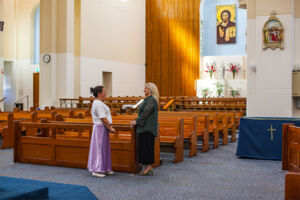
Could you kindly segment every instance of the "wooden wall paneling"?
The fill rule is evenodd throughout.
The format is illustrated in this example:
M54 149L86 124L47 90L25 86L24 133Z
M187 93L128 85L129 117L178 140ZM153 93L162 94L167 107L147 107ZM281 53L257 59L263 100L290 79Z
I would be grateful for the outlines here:
M195 80L199 78L199 38L199 14L200 0L146 0L146 61L147 65L146 72L146 81L156 83L162 96L168 95L169 96L178 95L191 96L195 96L196 92L194 88Z

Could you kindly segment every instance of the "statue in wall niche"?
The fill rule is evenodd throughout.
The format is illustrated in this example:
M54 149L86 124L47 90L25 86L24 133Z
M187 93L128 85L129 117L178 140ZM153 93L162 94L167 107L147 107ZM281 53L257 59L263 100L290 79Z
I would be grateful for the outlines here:
M235 9L236 5L225 5L223 6L217 6L217 44L227 44L236 43L236 34L235 15Z
M225 65L223 61L222 63L219 68L220 68L219 71L220 79L223 80L224 80L225 72Z
M276 13L277 12L273 11L267 21L264 25L263 32L263 41L264 47L263 45L263 50L270 48L273 50L277 49L275 48L280 48L282 51L284 48L284 29L282 24L278 18L276 17Z

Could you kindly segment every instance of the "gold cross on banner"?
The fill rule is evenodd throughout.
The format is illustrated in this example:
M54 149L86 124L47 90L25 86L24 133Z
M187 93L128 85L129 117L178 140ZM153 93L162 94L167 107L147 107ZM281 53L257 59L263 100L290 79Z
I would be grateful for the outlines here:
M273 135L273 131L278 131L275 129L273 129L272 124L270 128L271 129L268 129L266 130L271 132L271 140L272 142L274 138Z

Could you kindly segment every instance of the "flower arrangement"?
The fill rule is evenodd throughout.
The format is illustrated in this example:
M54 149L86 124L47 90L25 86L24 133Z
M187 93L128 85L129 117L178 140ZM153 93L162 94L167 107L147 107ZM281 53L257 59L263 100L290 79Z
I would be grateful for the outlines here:
M221 97L224 90L223 89L224 85L218 82L216 84L215 82L217 95L219 97Z
M206 88L201 90L201 94L203 98L207 98L209 96L210 92L209 88Z
M210 79L212 79L212 76L213 74L216 70L216 62L212 62L214 63L211 63L211 65L206 64L207 70L204 71L208 73L210 74Z
M233 97L239 97L240 96L240 92L241 90L242 89L238 88L236 90L232 88L230 90L230 95Z
M238 71L239 73L239 71L241 68L240 64L238 63L239 64L235 63L230 63L228 64L229 68L230 69L226 69L226 71L232 72L233 78L234 80L235 78L235 76Z

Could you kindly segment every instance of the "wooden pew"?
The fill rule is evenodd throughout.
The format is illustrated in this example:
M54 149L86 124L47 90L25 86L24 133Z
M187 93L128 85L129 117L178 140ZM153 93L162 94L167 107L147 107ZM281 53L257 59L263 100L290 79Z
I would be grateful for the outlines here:
M221 97L223 98L201 98L185 96L165 96L160 98L160 107L164 110L183 110L187 109L206 110L246 110L246 98L241 97L229 98ZM119 97L107 97L103 102L111 108L116 108L120 111L121 107L125 104L136 104L140 99L145 98L140 96L138 97L123 97L117 96ZM69 98L60 99L61 107L66 107L67 104L69 104L71 108L75 102L79 102L75 104L77 108L90 108L93 102L94 98L92 97L80 97L77 99Z
M69 167L82 168L86 169L87 165L90 140L93 125L87 124L82 124L52 123L26 122L17 122L15 124L15 135L14 158L14 162L19 162L37 164L43 164L48 165ZM130 126L124 125L115 125L116 132L111 140L112 169L116 171L132 173L137 173L139 170L137 159L137 155L135 131ZM83 137L79 139L57 138L57 129L64 130L69 129L80 130L84 131L89 130L89 138ZM23 128L47 129L50 132L49 137L22 136L21 132ZM120 132L128 132L132 136L127 140L120 140L119 135Z
M57 115L56 117L56 121L64 122L69 123L73 123L88 124L92 124L92 119L90 118L85 118L81 119L75 118L63 118L61 115ZM153 167L157 167L161 165L162 164L162 160L160 158L160 137L159 132L158 130L158 135L155 139L155 162L153 165ZM129 125L131 120L117 120L113 119L113 127L115 123L116 124L120 124ZM123 133L122 138L127 137L127 138L131 136L129 134L125 135ZM111 136L112 138L114 134L111 134Z
M158 157L158 152L162 151L160 150L162 149L159 150L158 144L165 146L171 146L172 152L174 152L174 157L175 157L173 161L175 163L182 161L183 161L183 153L184 131L184 124L181 125L181 121L177 118L173 118L173 120L177 120L178 122L175 121L171 122L167 120L165 121L159 121L159 134L157 138L156 136L155 157L155 166L156 166L160 165L161 161L159 155ZM116 123L120 124L121 123L125 123L129 124L131 120L135 119L135 116L127 116L124 115L113 118L113 122ZM80 119L76 119L64 118L66 119L62 119L66 122L77 122L88 123L92 123L92 119L90 118Z
M172 114L161 114L161 116L159 111L159 123L161 123L164 121L168 121L172 122L177 121L182 118L183 120L184 118L184 139L188 141L189 145L190 153L189 151L189 156L196 156L197 154L197 137L201 137L202 141L202 152L205 152L209 150L209 143L208 122L208 116L202 115L204 116L200 115L197 116L190 113L190 115L179 114L175 112L169 112ZM138 116L133 114L134 115L122 115L114 116L113 118L114 120L119 119L125 119L132 120L136 118Z
M190 157L198 155L197 154L197 136L196 131L198 130L197 125L197 117L189 116L159 116L158 122L161 124L165 122L175 122L183 118L184 120L184 140L185 138L189 146L189 155ZM113 120L126 120L130 121L136 118L131 115L120 115L122 116L113 117ZM176 136L176 134L174 131L174 136Z
M287 172L285 176L285 200L299 200L300 198L300 173L298 172Z
M2 135L3 139L1 147L3 149L8 148L12 148L14 145L14 121L19 120L25 121L36 122L40 121L41 119L45 119L54 120L55 118L56 112L52 111L51 112L50 114L40 114L36 112L24 111L20 111L22 112L10 113L6 113L4 112L0 113L0 123L2 126L3 130ZM35 135L37 130L33 129L28 129L27 132L28 135ZM0 124L0 127L1 129L1 125Z
M197 155L197 133L196 133L198 129L197 125L198 120L197 117L187 116L173 116L171 117L161 116L159 117L159 121L160 123L167 122L172 122L177 121L181 119L184 119L184 136L183 134L184 139L188 142L189 150L189 157L192 157Z
M203 120L199 121L201 122L197 126L201 128L199 129L197 135L199 136L203 136L203 145L204 149L202 149L202 152L208 151L209 147L208 143L209 139L209 134L212 135L213 139L213 148L217 148L219 144L219 134L221 130L222 126L220 125L219 120L221 120L221 115L217 116L217 114L213 112L206 113L200 112L169 112L163 111L159 112L160 117L161 116L197 116L199 120L202 116L202 119L203 119L203 116L208 115L208 121L209 121L208 126L208 130L206 126L204 130L203 124ZM223 128L226 129L226 127ZM208 122L206 122L204 124Z
M283 124L282 137L282 170L287 170L295 172L300 172L300 127L295 127L294 124Z
M285 178L285 200L289 200L300 199L300 127L295 127L294 124L283 124L282 133L282 170L289 170L286 175Z
M29 119L33 120L33 117L36 117L29 114L22 114L4 113L0 113L0 117L3 128L3 130L2 135L3 139L1 147L2 149L11 148L13 147L14 143L14 121L17 120L24 120Z
M167 152L172 151L170 152L174 152L174 157L173 162L176 163L183 161L184 149L184 121L185 120L181 119L177 122L160 122L160 137L161 151L164 151L164 148L161 147L163 146L167 147L167 151ZM172 149L168 148L168 147L172 147L170 148Z
M11 148L13 145L14 139L13 135L14 137L14 124L13 126L14 121L14 117L12 113L8 113L7 116L0 116L1 124L1 128L2 142L1 149Z
M209 115L210 120L216 122L211 123L210 129L210 133L213 134L212 132L213 130L213 125L217 126L216 120L217 120L215 115L218 114L220 115L218 117L221 122L222 120L222 116L223 116L225 120L225 116L226 117L228 121L227 124L227 131L225 127L224 130L220 130L221 132L224 131L228 132L227 134L227 136L230 130L231 138L231 142L235 142L236 140L236 132L238 125L237 126L238 120L238 119L237 115L242 116L243 116L244 113L233 111L187 111L171 112L161 111L158 113L161 113L163 115L197 115L195 116L204 115ZM223 135L224 136L223 140L223 144L227 144L229 142L225 141L227 140L226 135L225 136ZM226 126L226 124L223 125ZM218 145L213 145L216 146Z
M194 132L193 128L198 125L194 124L194 119L193 119L189 116L190 118L186 125L186 131L184 129L184 124L185 123L181 124L181 118L184 121L181 117L176 116L176 117L172 116L167 118L163 118L159 117L159 122L160 130L159 128L161 152L162 150L163 152L162 148L167 146L169 147L163 149L167 149L168 153L170 151L174 153L174 158L175 157L173 161L175 163L183 161L184 141L184 137L185 137L189 140L190 144L190 151L189 156L195 156L197 152L197 146L195 131ZM125 120L130 121L136 118L136 116L134 115L121 115L113 117L113 121L120 120ZM184 132L186 132L186 136L185 134L184 136Z
M246 110L246 98L199 98L188 97L184 98L178 98L174 99L174 104L173 108L178 111L183 110Z
M16 112L21 113L27 113L36 112L39 114L50 114L53 112L57 112L55 113L60 114L64 117L74 118L78 118L91 117L91 110L88 108L58 108L52 107L49 109L42 110L38 110L35 108L31 107L30 110L31 111L22 111L16 110Z
M228 144L228 129L230 128L232 136L230 141L235 142L236 140L236 122L234 114L234 112L230 112L208 111L190 111L174 112L160 111L158 116L169 116L167 117L176 116L180 117L189 116L197 116L197 117L205 115L209 115L209 121L211 121L211 123L209 123L209 127L208 132L212 135L213 139L213 148L217 148L219 144L219 134L223 134L222 140L222 144L224 145ZM203 126L199 125L197 126L202 127L201 130L199 130L197 134L198 136L202 136L203 135L203 143L204 147L203 152L207 151L209 149L208 142L208 134L207 136L205 132L203 134ZM121 117L122 119L122 116L118 116ZM137 115L132 115L135 116Z

